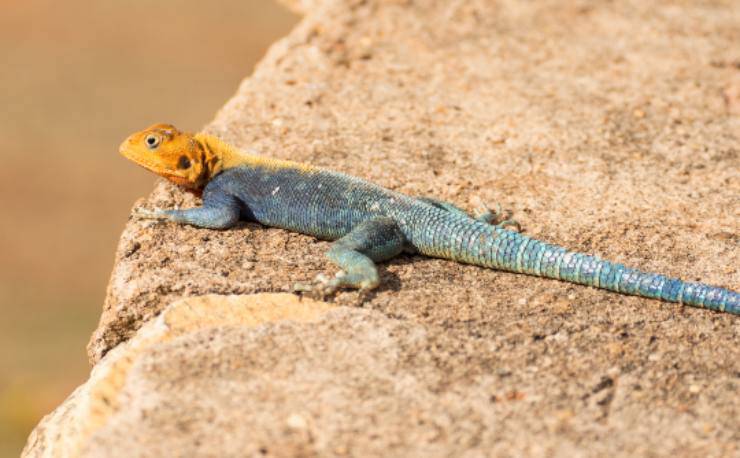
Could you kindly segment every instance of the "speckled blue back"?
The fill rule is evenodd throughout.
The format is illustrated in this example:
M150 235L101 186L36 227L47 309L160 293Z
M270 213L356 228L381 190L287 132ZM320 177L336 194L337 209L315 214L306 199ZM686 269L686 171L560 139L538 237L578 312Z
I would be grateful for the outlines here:
M563 280L620 292L736 313L740 313L740 293L700 283L690 283L656 274L643 272L584 254L569 251L564 248L483 223L464 215L448 211L418 199L385 189L369 182L337 172L316 169L308 171L291 168L245 166L229 169L210 181L204 192L204 200L235 197L239 201L243 218L325 239L334 240L344 236L360 223L376 216L387 216L396 221L410 248L422 254L481 266Z

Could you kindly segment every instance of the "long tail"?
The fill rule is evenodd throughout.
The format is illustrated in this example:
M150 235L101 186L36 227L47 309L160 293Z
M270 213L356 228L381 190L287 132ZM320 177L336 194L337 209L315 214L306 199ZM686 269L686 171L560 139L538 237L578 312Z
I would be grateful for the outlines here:
M482 237L484 231L475 230L467 237L463 237L466 241L458 246L460 250L451 250L447 253L456 252L462 256L448 256L461 261L497 269L523 273L581 284L626 294L635 295L736 314L740 314L740 293L726 289L705 284L688 282L653 273L644 272L588 255L569 251L564 248L550 244L510 231L494 227L493 234L487 229L488 237Z

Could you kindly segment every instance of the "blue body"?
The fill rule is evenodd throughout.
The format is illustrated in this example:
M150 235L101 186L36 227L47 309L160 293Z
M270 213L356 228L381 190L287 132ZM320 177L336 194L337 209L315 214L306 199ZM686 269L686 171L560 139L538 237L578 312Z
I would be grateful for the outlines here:
M656 274L643 272L553 245L474 219L450 204L435 205L427 200L412 197L388 190L363 180L340 173L317 169L304 170L270 166L241 166L225 170L210 181L204 190L204 206L197 209L167 211L168 219L205 227L223 228L231 226L239 219L256 221L267 226L278 227L329 240L338 240L329 257L346 270L362 265L355 278L343 284L355 286L375 268L371 262L391 258L403 250L495 269L532 274L629 294L740 314L740 293L700 283L690 283Z

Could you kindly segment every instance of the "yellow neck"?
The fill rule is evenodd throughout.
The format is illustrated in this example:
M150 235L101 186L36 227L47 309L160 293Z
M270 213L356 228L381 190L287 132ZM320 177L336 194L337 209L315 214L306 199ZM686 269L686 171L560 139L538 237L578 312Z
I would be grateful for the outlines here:
M217 137L201 133L198 133L193 136L203 146L211 178L226 169L241 166L261 167L273 169L296 169L305 172L313 171L315 168L307 164L255 155L244 152L226 143Z

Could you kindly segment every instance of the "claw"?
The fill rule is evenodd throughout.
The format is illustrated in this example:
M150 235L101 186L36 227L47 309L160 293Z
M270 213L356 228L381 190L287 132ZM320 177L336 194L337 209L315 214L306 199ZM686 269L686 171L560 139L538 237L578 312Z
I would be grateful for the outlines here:
M497 220L503 216L505 211L503 209L500 203L501 202L496 202L496 210L492 212L494 216Z
M365 301L370 293L372 291L376 288L374 287L363 287L358 290L358 298L360 302L361 303Z
M297 282L298 283L294 283L291 289L291 292L310 292L313 290L313 286L311 283Z
M486 208L479 208L474 211L473 217L477 220L488 224L492 224L496 217L496 214L490 210Z
M507 219L505 220L500 222L496 224L496 226L501 228L505 228L509 226L515 227L517 232L521 232L521 226L519 222L513 219Z
M132 215L140 219L167 220L169 218L165 210L157 208L151 210L139 207L134 209Z
M484 205L480 198L475 197L474 206L475 204L475 219L502 228L511 227L515 227L517 232L521 232L521 225L515 220L511 218L512 214L511 210L504 210L499 202L495 202L496 209L495 211Z
M340 271L333 279L329 279L324 273L319 273L311 283L296 283L293 287L293 291L298 292L309 292L314 293L322 300L327 296L334 294L338 289L341 284L341 279L344 275L344 273Z
M496 214L490 210L479 196L474 196L471 198L471 202L474 208L473 213L473 217L478 220L489 223Z
M498 201L496 204L496 211L492 212L494 217L493 220L495 225L501 224L502 221L506 220L511 217L511 210L504 210Z

